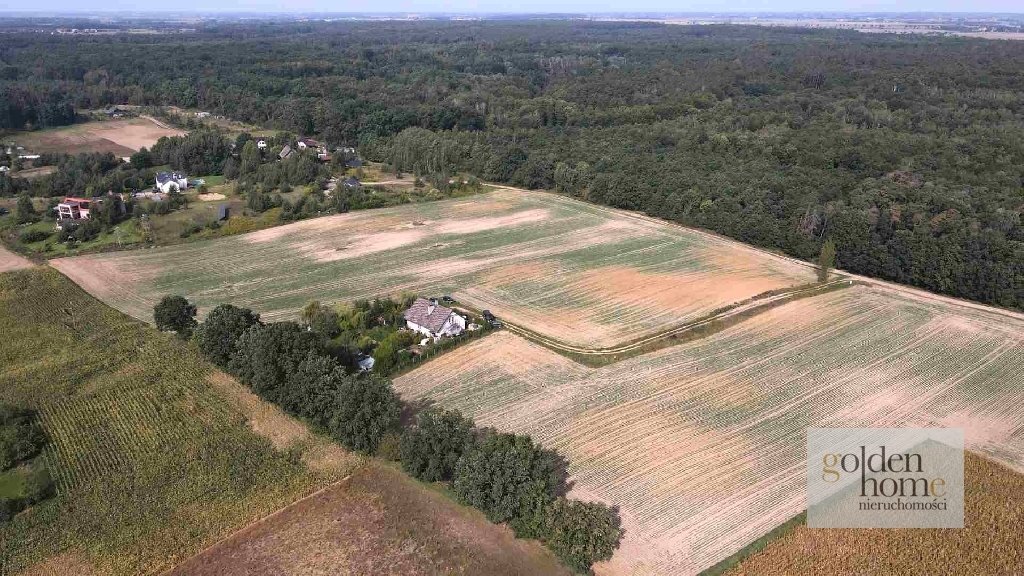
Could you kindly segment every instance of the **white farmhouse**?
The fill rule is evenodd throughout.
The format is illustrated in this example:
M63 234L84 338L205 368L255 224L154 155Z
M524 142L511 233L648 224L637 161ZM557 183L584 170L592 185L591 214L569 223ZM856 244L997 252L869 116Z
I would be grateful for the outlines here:
M162 192L167 194L173 191L182 191L188 188L188 181L185 175L175 172L160 172L156 174L156 188Z
M428 337L436 339L445 336L454 336L462 333L466 328L466 319L448 308L439 305L434 301L423 298L418 298L403 316L406 321L407 327Z

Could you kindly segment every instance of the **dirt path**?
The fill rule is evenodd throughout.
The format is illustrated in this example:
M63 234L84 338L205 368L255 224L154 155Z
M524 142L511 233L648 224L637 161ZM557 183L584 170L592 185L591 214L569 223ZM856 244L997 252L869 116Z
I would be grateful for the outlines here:
M10 251L2 246L0 246L0 273L21 269L28 268L34 265L31 261L15 253Z
M140 115L139 117L150 121L161 128L169 130L177 130L177 128L171 126L151 116L147 115Z
M789 300L810 296L835 288L839 288L853 285L853 281L844 277L833 280L824 284L805 285L761 298L757 298L704 318L683 324L623 345L601 348L589 348L570 345L542 335L512 323L503 322L505 328L513 333L557 351L588 356L617 356L642 349L658 340L671 337L678 337L695 330L741 315L760 311Z

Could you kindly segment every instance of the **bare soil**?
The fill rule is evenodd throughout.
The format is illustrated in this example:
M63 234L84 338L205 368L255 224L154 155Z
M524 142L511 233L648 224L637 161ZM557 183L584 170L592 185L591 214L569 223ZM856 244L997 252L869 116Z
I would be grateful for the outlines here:
M97 152L102 153L109 152L119 157L129 156L143 147L152 147L161 136L184 135L183 131L159 125L147 118L133 118L131 119L88 122L60 128L39 131L16 133L11 138L28 151L39 153L47 152L76 154Z
M347 480L292 505L248 527L175 568L169 574L176 576L226 576L335 575L339 574L382 575L486 574L491 575L565 575L569 574L546 549L534 541L517 540L508 528L491 524L480 513L464 507L386 465L373 463L357 471Z
M32 262L25 258L0 246L0 273L30 267L34 265Z

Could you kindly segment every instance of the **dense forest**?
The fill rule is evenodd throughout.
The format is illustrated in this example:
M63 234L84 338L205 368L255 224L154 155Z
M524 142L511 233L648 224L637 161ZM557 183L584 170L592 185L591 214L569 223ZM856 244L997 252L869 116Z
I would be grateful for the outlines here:
M358 146L365 156L389 162L395 169L426 174L464 170L489 180L548 189L713 230L755 244L813 260L827 238L835 243L840 268L1018 309L1024 302L1024 64L1024 43L908 36L870 35L828 30L557 21L507 22L394 22L210 24L192 34L67 37L8 32L0 46L0 93L22 95L5 103L4 123L42 124L42 111L64 105L91 109L110 104L170 104L218 112L240 120Z

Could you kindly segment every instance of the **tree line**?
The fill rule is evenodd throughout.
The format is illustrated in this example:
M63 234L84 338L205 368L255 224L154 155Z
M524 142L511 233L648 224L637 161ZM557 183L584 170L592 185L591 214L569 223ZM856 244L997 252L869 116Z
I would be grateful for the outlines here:
M1024 196L1024 43L859 33L833 30L552 21L476 22L241 23L208 25L191 35L77 38L10 33L0 51L5 66L0 87L55 91L83 109L118 103L199 107L248 122L341 143L356 143L367 157L392 163L395 169L418 173L466 171L486 179L533 188L551 188L595 202L637 211L710 230L811 261L828 238L835 242L837 267L949 294L1019 309L1024 301L1024 230L1020 221Z
M445 483L460 502L480 509L492 522L507 523L519 537L537 539L545 543L565 564L577 572L588 573L593 563L609 559L618 546L623 533L617 508L598 503L569 500L566 460L555 451L541 447L528 436L479 427L458 412L431 407L419 408L404 405L387 379L377 374L357 374L332 354L330 342L342 323L374 322L387 316L397 320L401 306L387 299L378 306L355 305L346 320L316 302L305 308L302 322L263 323L254 311L225 304L215 307L201 324L195 320L196 307L181 296L166 296L153 308L156 327L192 339L200 351L213 363L230 372L255 393L324 432L350 450L397 460L408 474L423 481ZM403 423L402 413L417 412Z

